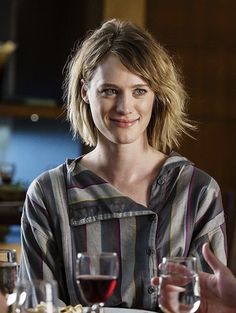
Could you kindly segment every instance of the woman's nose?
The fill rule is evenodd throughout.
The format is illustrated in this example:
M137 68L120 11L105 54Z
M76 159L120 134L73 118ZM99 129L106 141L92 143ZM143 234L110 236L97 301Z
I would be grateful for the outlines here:
M116 107L116 108L117 113L124 115L126 115L132 113L132 100L130 96L128 95L123 95L125 94L121 95L120 96L117 100Z

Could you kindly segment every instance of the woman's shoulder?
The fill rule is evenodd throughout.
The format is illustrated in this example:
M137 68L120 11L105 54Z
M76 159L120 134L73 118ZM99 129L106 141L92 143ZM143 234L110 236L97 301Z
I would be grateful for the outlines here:
M171 152L166 161L164 165L164 169L166 173L168 173L173 172L178 173L180 179L187 179L191 180L193 185L194 184L200 186L211 186L217 188L215 189L219 189L219 186L217 181L208 172L200 168L193 162L189 160L189 159L174 151L172 152Z
M71 159L67 159L62 163L54 167L44 171L37 176L32 182L33 183L37 182L41 182L49 179L59 175L64 175L65 177L68 173L73 172L73 171L79 162L79 161L81 158L81 156L76 158Z
M27 193L29 193L33 190L38 189L43 189L48 188L48 190L55 180L61 180L61 181L65 180L68 174L69 169L68 166L74 161L71 159L66 161L58 165L53 168L46 170L41 173L33 179L29 186Z

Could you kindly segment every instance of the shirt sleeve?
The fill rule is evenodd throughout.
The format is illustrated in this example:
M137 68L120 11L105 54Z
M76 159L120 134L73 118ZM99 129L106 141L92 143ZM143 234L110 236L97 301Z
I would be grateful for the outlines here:
M205 261L202 254L202 247L203 243L208 242L213 252L219 260L220 259L225 265L227 262L227 245L226 232L224 212L223 207L221 194L220 189L217 183L213 178L199 199L199 204L197 213L196 220L194 227L193 239L191 243L190 250L189 254L197 257L199 266L199 270L209 272L213 272Z
M21 222L21 238L22 248L19 277L23 280L31 280L35 279L56 280L58 284L59 298L66 303L68 298L67 292L65 286L65 276L63 264L60 252L54 235L52 218L46 204L45 198L42 189L37 181L34 181L29 188L24 205Z

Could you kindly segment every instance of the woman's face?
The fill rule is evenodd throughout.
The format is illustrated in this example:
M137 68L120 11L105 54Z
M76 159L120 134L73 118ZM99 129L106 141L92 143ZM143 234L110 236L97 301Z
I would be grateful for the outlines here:
M138 76L129 71L120 61L117 57L111 55L102 63L98 66L91 80L88 85L83 82L81 93L84 101L90 105L93 120L98 130L98 143L102 141L107 141L119 144L128 144L139 141L142 143L146 142L146 129L149 123L151 117L153 104L155 95L153 91L148 86L146 82Z

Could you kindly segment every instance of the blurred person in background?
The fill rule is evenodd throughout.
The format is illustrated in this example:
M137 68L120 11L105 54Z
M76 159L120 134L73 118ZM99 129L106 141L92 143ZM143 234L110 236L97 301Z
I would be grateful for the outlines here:
M196 256L199 268L204 271L211 271L202 254L202 242L209 242L216 256L226 263L226 242L224 214L219 186L213 178L195 166L192 162L174 151L178 145L183 134L188 134L194 127L187 117L186 110L186 94L181 81L181 77L172 59L162 46L145 30L129 22L110 20L93 32L89 33L85 40L79 45L70 61L65 82L65 92L68 116L75 136L79 136L85 144L93 147L92 151L44 173L34 180L28 190L22 216L22 255L20 269L20 279L46 278L58 281L60 298L64 303L74 305L81 303L85 305L76 282L76 257L79 252L117 252L119 257L120 273L115 291L105 305L113 307L124 307L157 311L156 290L151 284L151 278L157 274L157 267L163 256Z

